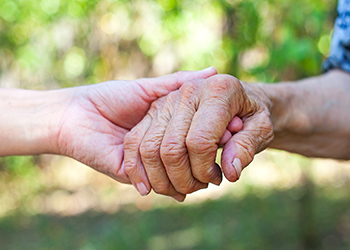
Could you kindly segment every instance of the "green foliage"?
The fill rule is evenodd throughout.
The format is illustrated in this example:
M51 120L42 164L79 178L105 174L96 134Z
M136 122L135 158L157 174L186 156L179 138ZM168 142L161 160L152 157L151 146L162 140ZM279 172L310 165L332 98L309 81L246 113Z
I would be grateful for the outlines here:
M269 0L265 1L250 0L244 1L234 0L204 1L180 0L165 1L161 0L132 0L128 1L96 0L81 0L77 1L59 0L38 0L28 1L0 0L0 7L0 82L2 86L15 86L44 89L79 85L98 82L115 78L133 78L163 74L182 69L193 70L212 65L216 66L221 73L230 73L244 80L269 81L290 80L321 73L321 64L328 52L328 47L335 14L335 1L324 0L290 1Z
M229 51L229 61L225 70L234 75L251 78L261 81L270 81L291 80L317 74L321 72L321 64L328 52L328 50L322 54L317 48L317 43L322 35L330 36L330 34L333 23L335 4L328 1L291 1L281 1L272 0L268 1L236 1L236 5L226 3L229 1L222 1L227 18L224 36L225 51ZM246 52L255 48L260 49L265 57L259 65L242 65L242 56L247 56Z

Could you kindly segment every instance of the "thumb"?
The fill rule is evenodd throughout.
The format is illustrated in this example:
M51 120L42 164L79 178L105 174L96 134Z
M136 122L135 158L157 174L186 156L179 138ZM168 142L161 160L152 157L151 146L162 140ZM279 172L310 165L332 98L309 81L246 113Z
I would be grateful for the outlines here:
M221 164L222 170L227 180L233 182L237 181L240 177L242 170L251 163L253 159L255 154L267 148L273 139L273 131L272 124L270 120L269 116L262 112L249 117L245 120L243 124L243 129L239 132L233 135L229 141L226 144L223 150L221 158Z
M199 78L205 79L218 73L215 68L211 66L207 68L200 71L181 71L171 74L155 78L146 78L142 79L141 86L147 93L151 97L154 99L164 96L175 90L179 89L182 85L184 83L191 80Z

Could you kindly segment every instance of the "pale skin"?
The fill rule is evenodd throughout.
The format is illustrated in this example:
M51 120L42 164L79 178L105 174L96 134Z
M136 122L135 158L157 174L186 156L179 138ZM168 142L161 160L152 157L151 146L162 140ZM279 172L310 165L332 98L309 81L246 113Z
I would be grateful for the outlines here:
M239 179L241 172L253 159L255 154L269 147L285 150L311 157L350 159L350 93L350 74L336 69L322 75L298 81L275 84L252 84L242 83L232 76L217 75L204 80L191 81L183 85L180 89L154 102L145 118L127 134L124 141L125 151L125 169L132 183L143 183L147 187L152 187L156 193L172 196L181 202L187 194L205 187L209 182L217 184L221 183L221 171L229 181L233 182ZM217 149L222 142L221 138L227 133L227 129L233 134L224 146L221 160L221 169L214 162ZM144 195L149 192L150 188L145 192L139 192Z
M0 88L0 156L18 155L57 154L71 157L123 183L131 183L125 171L123 161L124 150L123 143L124 137L145 115L153 101L178 89L183 83L193 79L209 77L217 73L215 68L211 67L202 71L182 72L156 78L146 78L133 81L111 81L93 85L49 91L39 91L16 89Z

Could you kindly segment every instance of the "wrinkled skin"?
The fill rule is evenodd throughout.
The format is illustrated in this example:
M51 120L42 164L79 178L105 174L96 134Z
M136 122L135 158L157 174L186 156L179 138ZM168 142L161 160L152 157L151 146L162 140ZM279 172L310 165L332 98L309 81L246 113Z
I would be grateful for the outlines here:
M179 72L174 74L152 79L141 79L134 81L112 81L99 84L64 90L64 96L66 96L65 107L61 117L57 118L59 128L53 144L58 146L54 153L71 157L111 177L120 182L126 183L130 183L129 177L125 172L123 164L123 158L124 152L123 141L125 136L145 115L153 101L179 88L183 83L192 79L201 78L206 78L216 74L216 69L212 67L203 71L185 72Z
M142 183L146 186L148 191L152 188L157 193L170 196L179 201L184 201L185 195L206 187L209 183L220 184L222 180L222 173L220 168L215 162L216 154L220 144L225 144L222 155L221 167L226 178L231 181L236 181L239 177L241 170L253 160L254 154L266 148L271 142L273 138L273 131L268 108L268 100L262 91L258 86L245 86L234 77L226 75L216 75L204 80L195 80L187 82L178 90L152 103L151 107L144 119L125 136L124 144L125 154L124 161L125 171L136 188ZM227 137L228 131L234 134ZM235 169L233 163L237 164ZM139 190L141 194L146 194Z

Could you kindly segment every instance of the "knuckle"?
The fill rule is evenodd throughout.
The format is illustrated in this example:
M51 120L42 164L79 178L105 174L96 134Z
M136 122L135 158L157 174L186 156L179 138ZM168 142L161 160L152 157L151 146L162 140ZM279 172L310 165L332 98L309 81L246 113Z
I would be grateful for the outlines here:
M208 88L213 92L219 92L228 91L226 90L233 87L231 86L240 87L241 87L241 85L240 81L236 78L232 76L223 74L221 75L216 75L210 78L210 79L208 82Z
M126 160L124 162L124 168L127 175L134 175L136 172L136 165L134 161Z
M142 159L147 161L152 160L159 158L159 146L152 140L143 140L141 143L140 148L140 152Z
M210 139L208 137L207 133L203 134L197 133L189 133L186 139L186 145L189 151L190 151L196 154L201 154L210 152L216 150L215 143Z
M196 92L197 86L198 86L195 81L187 81L189 82L185 82L182 86L180 92L181 90L181 96L184 98L189 98L193 96Z
M180 142L179 140L174 137L170 137L164 139L160 149L160 154L163 161L167 164L174 164L179 162L179 160L186 152L187 151L184 142Z

